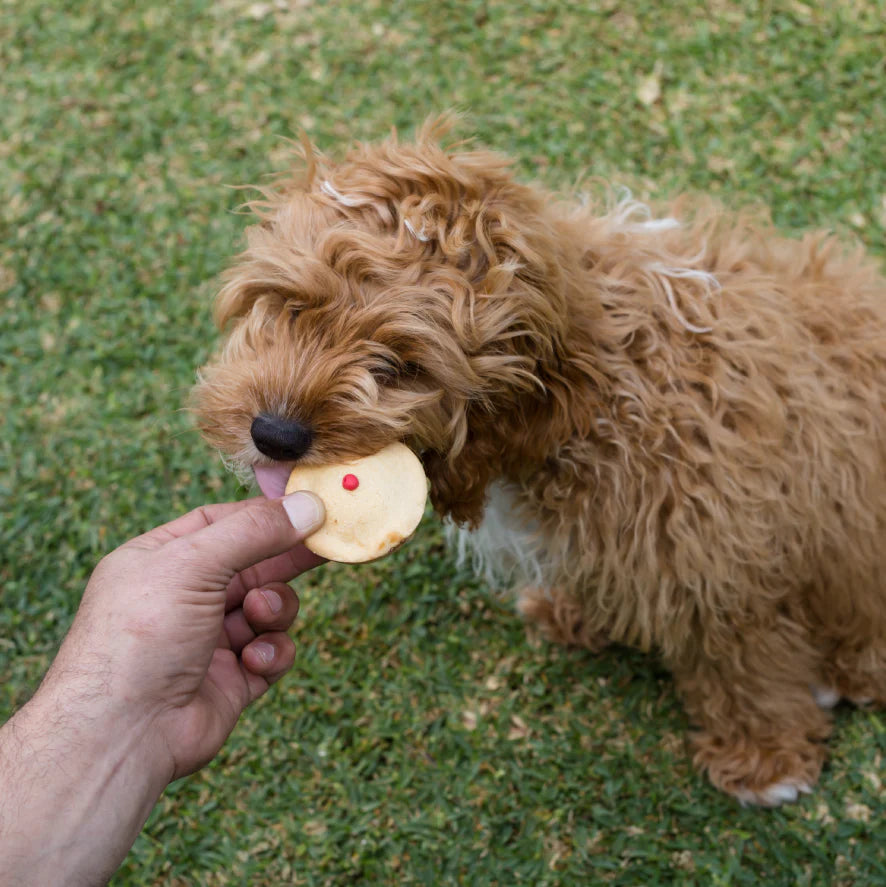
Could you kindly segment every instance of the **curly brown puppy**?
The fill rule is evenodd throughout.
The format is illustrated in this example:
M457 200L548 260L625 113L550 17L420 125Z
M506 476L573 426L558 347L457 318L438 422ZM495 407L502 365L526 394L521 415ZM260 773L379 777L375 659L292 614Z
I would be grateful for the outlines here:
M680 200L657 212L627 197L601 205L576 205L515 181L507 160L485 151L440 148L440 123L426 125L414 142L359 146L337 164L307 149L305 166L251 204L259 219L217 299L218 319L230 331L220 354L202 373L195 404L203 434L235 465L253 468L266 495L279 495L293 462L319 463L369 454L398 439L421 453L436 510L460 526L479 566L517 586L519 609L550 638L597 648L609 641L657 651L672 672L692 723L696 762L717 786L743 800L771 806L810 790L819 775L836 700L886 702L886 283L872 261L822 232L786 240L762 220Z

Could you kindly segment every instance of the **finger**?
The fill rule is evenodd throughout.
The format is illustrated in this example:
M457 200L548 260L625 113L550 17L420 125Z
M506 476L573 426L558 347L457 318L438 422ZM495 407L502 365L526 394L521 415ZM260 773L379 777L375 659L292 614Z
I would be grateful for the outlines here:
M268 632L260 635L242 650L241 661L245 669L249 672L264 679L269 684L274 683L293 666L295 654L295 645L291 638L283 632ZM255 682L249 682L252 687Z
M224 622L219 631L219 636L216 642L216 646L218 649L231 650L231 644L227 628Z
M150 548L157 548L177 538L193 533L245 508L254 503L259 501L264 497L255 497L238 501L204 505L193 510L130 540L129 545Z
M226 610L230 611L242 605L243 600L250 589L266 586L278 582L287 582L316 566L325 562L324 558L314 554L302 545L248 568L235 575L227 588Z
M255 639L256 633L250 625L242 609L238 608L225 615L224 619L221 646L230 649L239 656L245 646Z
M259 634L269 631L285 631L292 625L299 608L298 598L294 590L284 583L271 583L259 589L253 589L247 594L242 607L229 612L224 619L224 632L223 645L238 653Z
M211 694L216 697L213 701L213 708L220 714L223 723L220 731L222 735L218 747L233 728L241 712L250 704L266 692L269 686L268 680L246 668L238 656L229 650L215 649L207 674L207 686Z
M299 609L299 600L295 591L284 583L273 583L250 591L244 600L242 610L247 622L256 634L271 631L286 631L292 626Z
M183 567L198 571L202 580L207 569L211 570L214 578L227 573L223 588L227 586L235 574L263 561L292 549L323 524L324 516L323 505L319 498L310 493L297 492L278 500L254 500L245 507L191 533L173 540L165 548L171 558L179 558Z

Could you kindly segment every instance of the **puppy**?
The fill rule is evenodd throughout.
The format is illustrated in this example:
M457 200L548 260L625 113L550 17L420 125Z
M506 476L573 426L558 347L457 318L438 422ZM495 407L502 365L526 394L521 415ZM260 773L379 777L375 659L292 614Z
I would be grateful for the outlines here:
M486 151L441 148L446 120L427 123L414 142L359 146L336 164L306 148L303 168L261 192L245 251L228 274L217 300L217 316L228 335L218 355L201 373L194 406L205 438L235 466L253 470L267 496L279 496L293 463L321 463L369 454L398 439L422 456L436 511L462 529L459 544L487 574L514 586L519 610L550 639L597 649L611 641L658 653L672 673L691 722L695 761L715 785L745 802L774 805L810 791L820 772L831 722L828 710L839 700L882 703L886 694L886 282L870 259L821 232L785 240L764 219L726 213L712 203L678 200L659 212L629 198L577 205L516 181L507 160Z

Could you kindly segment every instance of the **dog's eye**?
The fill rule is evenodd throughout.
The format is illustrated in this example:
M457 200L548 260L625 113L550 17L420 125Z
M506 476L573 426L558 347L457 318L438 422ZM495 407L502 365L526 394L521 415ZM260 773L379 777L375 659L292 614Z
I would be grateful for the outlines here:
M371 372L372 376L376 382L380 385L388 384L392 382L396 379L396 374L393 368L377 367L372 367Z
M420 371L419 365L410 361L401 361L391 358L386 358L372 367L371 372L379 384L392 384L398 381L412 379L419 375Z
M370 368L373 376L379 384L391 383L398 378L400 370L399 364L392 359L384 358Z

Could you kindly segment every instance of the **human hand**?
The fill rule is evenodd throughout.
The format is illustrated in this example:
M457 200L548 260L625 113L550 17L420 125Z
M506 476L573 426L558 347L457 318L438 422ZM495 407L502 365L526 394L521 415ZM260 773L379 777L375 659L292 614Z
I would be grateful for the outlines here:
M68 699L82 688L91 699L87 711L98 720L112 716L117 729L136 729L142 737L143 752L152 763L164 759L168 781L195 771L215 756L243 710L293 665L294 645L286 633L298 610L298 598L286 582L322 561L299 543L323 522L322 502L308 493L296 493L280 502L259 499L202 507L126 543L101 561L87 585L78 614L45 682L48 689L60 686ZM101 687L98 697L86 689Z
M281 500L256 499L237 503L206 506L128 542L107 556L93 572L73 624L39 690L0 730L0 884L105 883L125 856L161 792L171 780L196 770L216 754L243 710L291 666L295 648L285 632L297 614L298 599L285 582L321 562L300 543L324 521L322 503L310 494L296 493Z

